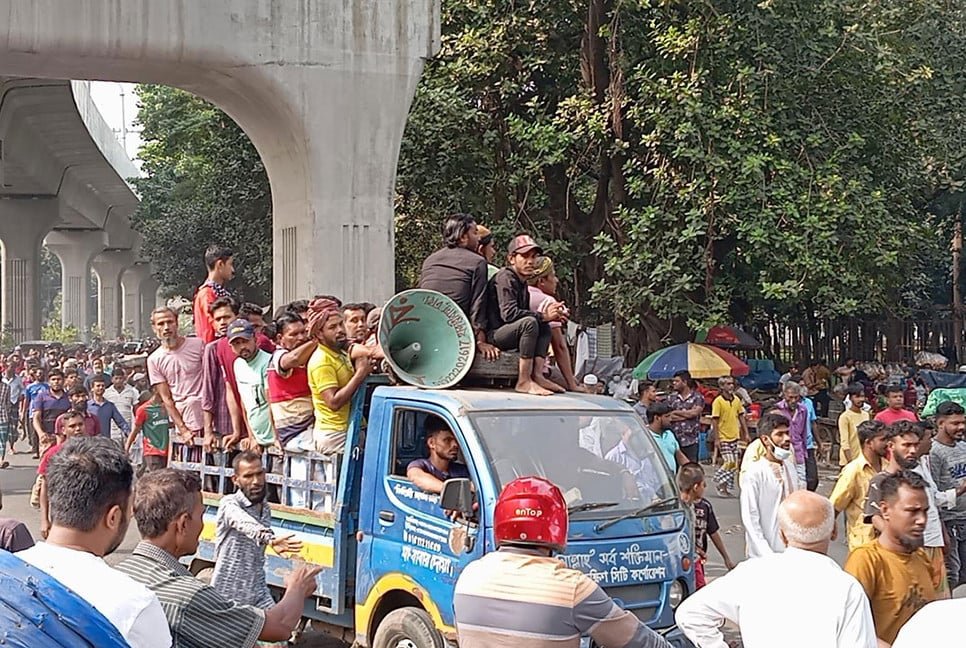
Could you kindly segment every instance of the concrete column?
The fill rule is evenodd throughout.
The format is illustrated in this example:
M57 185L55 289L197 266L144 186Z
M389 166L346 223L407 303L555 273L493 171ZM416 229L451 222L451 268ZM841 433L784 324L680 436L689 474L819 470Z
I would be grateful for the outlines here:
M139 301L140 305L141 339L151 337L153 333L150 324L150 319L151 313L159 304L158 292L160 288L159 282L151 274L142 282Z
M111 340L117 338L121 331L121 274L134 263L134 253L129 250L109 250L98 255L91 264L97 276L98 290L98 325L105 339Z
M4 332L11 334L16 342L39 338L41 326L40 301L40 251L41 243L46 235L58 221L59 213L58 202L56 198L36 199L0 199L0 242L2 246L2 275L0 279L2 298L0 319Z
M71 326L78 328L84 340L89 339L90 321L88 305L90 301L90 273L92 259L107 247L106 234L102 231L75 231L64 230L51 232L44 241L44 245L59 258L62 265L62 324L64 328Z
M121 277L121 283L123 290L122 317L122 330L129 330L136 340L143 337L143 327L144 323L142 298L144 287L148 287L155 291L157 283L153 281L151 273L152 269L149 263L138 263L125 270ZM149 299L154 300L153 291ZM147 286L150 281L153 286Z

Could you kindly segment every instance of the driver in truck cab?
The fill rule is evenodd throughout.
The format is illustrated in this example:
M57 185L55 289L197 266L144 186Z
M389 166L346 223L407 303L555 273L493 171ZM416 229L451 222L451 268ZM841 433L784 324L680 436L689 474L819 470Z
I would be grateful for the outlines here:
M454 595L454 609L460 648L489 648L495 646L513 646L517 648L578 648L582 635L589 635L597 644L611 648L670 648L670 644L630 612L621 608L603 589L581 571L569 568L553 556L566 548L569 521L566 504L560 490L551 482L539 477L522 477L508 483L498 498L493 515L493 535L498 549L467 565L459 576Z
M462 478L471 478L466 465L457 461L459 454L459 444L454 434L444 420L437 416L428 415L424 424L425 440L428 451L428 457L414 460L407 465L407 477L417 486L425 492L439 494L442 490L444 482L449 479Z

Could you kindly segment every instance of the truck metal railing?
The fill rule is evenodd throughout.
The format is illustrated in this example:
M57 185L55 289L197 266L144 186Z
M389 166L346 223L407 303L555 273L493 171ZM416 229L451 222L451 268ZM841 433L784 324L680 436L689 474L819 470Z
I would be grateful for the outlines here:
M337 490L337 483L341 462L341 456L327 456L312 452L280 452L273 446L262 451L262 462L265 469L268 498L271 504L319 513L333 513ZM207 494L222 495L234 493L232 460L241 452L234 448L227 452L220 450L206 452L201 439L194 439L189 443L172 441L170 467L196 474L201 481L203 489Z

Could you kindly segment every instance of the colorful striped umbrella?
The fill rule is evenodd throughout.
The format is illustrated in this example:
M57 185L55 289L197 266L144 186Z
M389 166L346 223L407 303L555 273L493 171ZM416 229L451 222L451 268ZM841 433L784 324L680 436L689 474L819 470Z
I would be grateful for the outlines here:
M692 343L683 343L662 349L647 356L634 370L633 377L639 380L647 378L653 380L670 379L679 370L688 370L694 378L715 378L729 375L742 376L749 374L749 366L731 353L714 346Z

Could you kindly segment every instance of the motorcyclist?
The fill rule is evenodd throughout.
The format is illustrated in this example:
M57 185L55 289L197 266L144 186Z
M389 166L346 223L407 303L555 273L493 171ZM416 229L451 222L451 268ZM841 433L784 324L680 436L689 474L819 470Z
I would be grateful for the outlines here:
M454 607L460 648L486 648L511 645L517 648L533 648L552 645L562 648L578 648L582 635L589 634L596 643L604 648L671 648L664 639L614 602L595 582L580 571L567 567L552 555L565 549L568 530L568 511L562 493L552 482L540 477L522 477L507 483L499 497L494 510L494 539L498 549L471 563L463 570L455 588Z

